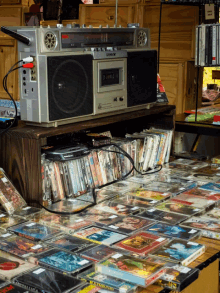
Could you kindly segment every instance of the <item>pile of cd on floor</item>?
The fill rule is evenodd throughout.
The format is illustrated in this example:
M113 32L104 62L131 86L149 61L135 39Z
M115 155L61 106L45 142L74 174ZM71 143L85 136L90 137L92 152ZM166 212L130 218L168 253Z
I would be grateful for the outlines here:
M179 292L198 278L199 270L186 267L205 252L205 246L196 241L202 236L218 239L220 234L220 180L219 166L191 160L180 159L168 164L163 164L169 156L169 144L154 156L154 144L151 148L151 155L147 155L147 143L159 135L151 133L134 134L124 139L111 139L130 154L138 170L148 171L150 164L145 161L161 162L163 169L158 173L143 175L131 173L126 179L96 190L97 204L86 210L84 205L89 204L89 185L97 187L111 180L107 175L110 169L114 179L129 171L132 167L128 158L120 153L103 152L101 156L102 148L88 152L84 149L84 157L71 158L71 160L48 160L52 152L43 155L44 172L48 172L48 178L44 180L44 197L47 193L50 210L55 205L55 213L29 206L15 188L1 168L0 173L0 201L2 205L0 216L0 260L1 264L0 277L0 292L48 292L52 293L73 292L146 292L145 288L153 283ZM82 213L74 214L69 212L81 209ZM65 155L58 148L58 156ZM106 168L109 163L112 168ZM96 157L97 161L91 160Z

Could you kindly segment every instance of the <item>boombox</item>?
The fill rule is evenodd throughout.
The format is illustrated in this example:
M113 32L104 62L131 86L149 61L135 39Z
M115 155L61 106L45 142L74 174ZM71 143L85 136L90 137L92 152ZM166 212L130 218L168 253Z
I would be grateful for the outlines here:
M57 27L13 27L11 32L6 28L1 30L19 40L18 44L19 60L30 56L34 58L32 69L22 68L19 73L21 117L27 124L38 125L48 127L75 122L142 109L156 102L157 80L157 54L155 50L150 50L150 36L149 29L132 27L124 28L120 27L114 28L95 28L77 27L57 25Z

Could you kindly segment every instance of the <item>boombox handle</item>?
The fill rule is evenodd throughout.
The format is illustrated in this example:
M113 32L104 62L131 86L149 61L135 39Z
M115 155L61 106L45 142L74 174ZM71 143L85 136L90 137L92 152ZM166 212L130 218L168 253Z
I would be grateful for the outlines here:
M6 34L23 43L26 45L30 46L31 42L30 39L7 28L3 26L1 26L1 31Z

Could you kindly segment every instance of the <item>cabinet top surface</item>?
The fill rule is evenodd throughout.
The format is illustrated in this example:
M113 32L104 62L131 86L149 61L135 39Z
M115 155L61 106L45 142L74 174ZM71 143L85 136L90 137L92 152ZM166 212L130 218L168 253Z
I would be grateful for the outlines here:
M9 130L6 135L14 135L23 137L27 137L33 139L39 139L67 133L76 132L82 130L93 128L106 125L112 124L118 122L124 121L146 116L157 114L174 110L177 108L173 105L161 105L159 106L155 106L149 109L143 109L110 116L84 121L63 125L56 127L51 127L47 128L38 126L32 126L26 125L23 121L19 121L19 125Z

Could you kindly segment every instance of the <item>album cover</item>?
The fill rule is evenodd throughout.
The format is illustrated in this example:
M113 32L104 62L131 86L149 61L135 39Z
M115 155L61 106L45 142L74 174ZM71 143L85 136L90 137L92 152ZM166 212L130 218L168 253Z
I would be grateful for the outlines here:
M191 177L190 175L188 179L197 181L201 181L215 183L220 179L219 176L211 175L209 175L201 173L202 174L198 173L195 173L191 175Z
M128 192L128 194L136 197L146 199L158 201L162 201L167 199L171 197L172 195L171 193L163 192L151 191L146 188L137 188L139 189L134 189Z
M27 270L35 267L36 266L23 260L14 256L10 255L10 254L3 251L0 251L0 278L3 280L9 280L13 278L19 274L22 273Z
M111 277L98 272L95 272L94 269L91 269L78 275L78 278L91 284L107 290L116 292L120 293L123 292L125 293L134 292L135 289L136 291L137 286L134 286L136 285L124 281L120 279Z
M114 199L114 203L115 202L122 204L130 205L134 206L133 210L141 208L148 208L158 203L158 201L154 200L145 199L132 196L133 195L124 195L124 196Z
M176 225L180 223L188 218L188 216L171 212L165 212L161 210L158 210L154 208L150 208L152 209L145 210L144 212L138 214L139 217L141 217L149 219L153 219L157 221L163 222L172 225Z
M128 282L145 287L149 286L150 284L154 282L162 276L166 271L166 269L163 264L158 263L151 258L141 259L119 253L116 253L107 259L100 262L96 264L96 271L111 277L115 277Z
M144 230L148 232L148 233L152 233L158 235L162 235L166 237L178 238L188 240L193 239L200 236L201 234L201 232L200 231L196 229L192 229L184 227L185 228L176 225L176 226L158 222L152 226Z
M214 183L208 183L199 187L201 188L199 189L202 189L210 191L217 193L220 193L220 184Z
M200 196L204 197L210 200L219 201L220 199L220 193L217 193L212 191L204 190L200 188L194 188L192 189L187 191L182 194L187 194L191 195Z
M60 230L61 230L66 233L71 234L78 230L92 225L92 223L89 219L85 219L81 217L78 216L80 215L70 215L64 216L52 214L53 215L42 215L39 220L39 221L41 224L57 228Z
M105 291L99 287L93 285L85 284L84 285L79 287L75 290L71 291L71 293L107 293L109 292L105 290Z
M92 226L76 232L75 231L74 236L92 241L92 242L100 244L111 245L125 238L126 238L126 236L109 230L107 230L93 226Z
M14 279L14 283L15 283L27 289L31 288L34 292L43 293L47 292L50 293L65 293L72 292L74 289L79 287L82 283L81 281L77 279L66 274L62 274L58 272L48 269L46 269L40 266L38 266L34 269L30 270L24 274L20 275Z
M49 251L42 254L38 257L38 264L44 267L46 267L65 273L73 274L82 270L92 265L92 261L91 261L80 256L66 251L62 251L55 249L53 249Z
M127 216L129 217L125 217L118 220L113 224L107 226L106 228L111 230L116 231L119 233L126 234L126 235L129 234L133 233L138 230L149 226L155 223L155 221L149 219L145 219L135 216Z
M144 232L139 232L121 241L114 245L118 248L124 249L132 253L137 254L143 256L147 255L150 252L167 243L167 238L158 236Z
M82 239L69 235L59 235L61 236L56 236L46 242L46 244L53 247L53 248L65 250L72 252L77 253L83 250L92 248L92 247L96 246L95 244L90 241Z
M186 215L190 216L201 213L205 210L203 209L195 208L191 206L180 203L173 201L169 200L161 203L156 206L157 209L169 212L172 212Z
M30 292L30 291L19 286L11 283L7 283L0 285L0 293L26 293Z
M120 181L115 183L108 186L108 189L112 190L116 192L118 192L125 193L134 188L139 188L140 186L140 184L136 183L130 182L127 180L122 180L124 181Z
M25 219L17 216L11 216L4 213L0 212L0 229L1 229L5 231L9 228L13 226L17 225L21 223L28 222Z
M128 205L117 203L117 201L107 201L109 202L104 202L97 205L92 209L91 210L95 209L115 214L122 216L125 216L139 212L138 211L138 209L134 209L134 206L130 205Z
M19 209L27 205L25 200L23 198L19 193L11 182L6 175L3 169L1 167L0 170L0 191L1 189L0 198L0 202L3 207L8 214L11 215L13 214L15 210Z
M104 227L105 227L112 224L118 220L120 220L123 218L120 216L115 214L102 211L102 210L93 209L84 212L79 215L83 217L83 219L88 220L94 223L99 226Z
M193 217L187 220L182 223L181 224L182 227L186 227L195 228L201 230L201 235L206 237L209 238L220 239L220 222L216 219L208 219L204 217Z
M22 217L29 218L36 215L37 214L41 212L41 209L35 207L27 206L25 207L24 207L15 211L14 214L15 215Z
M204 214L203 217L207 217L209 219L215 219L220 220L220 208L215 208L211 210Z
M155 252L151 254L153 257L157 257L165 259L168 261L179 263L185 266L186 266L192 262L198 257L205 252L205 246L198 243L193 242L181 239L176 239L172 240L167 244L160 248Z
M179 195L172 199L171 201L173 201L181 203L186 205L190 205L191 207L203 209L210 209L214 207L216 203L216 201L212 200L210 200L206 197L193 195L187 194L179 194Z
M217 167L209 165L210 166L208 166L201 168L197 169L196 172L196 173L208 175L217 175L219 172L219 167Z
M52 204L47 207L50 210L54 212L64 212L69 213L78 212L83 209L90 206L91 204L91 202L82 201L78 199L71 198L69 199L60 201Z
M32 240L37 241L45 240L61 232L60 231L60 230L47 226L43 225L39 223L31 222L27 222L16 226L11 227L9 230L19 235L19 236L27 238Z
M35 242L26 238L20 237L14 234L10 233L6 233L4 234L0 234L0 250L4 251L16 256L26 259L30 256L32 255L36 255L38 254L49 250L49 248L43 244L38 244Z
M103 245L100 245L96 246L87 250L80 252L80 255L85 258L95 262L98 262L116 253L116 250L110 247Z
M161 286L161 287L169 289L180 292L188 286L198 278L200 272L198 269L194 268L188 268L188 267L173 263L170 263L166 265L167 269L166 273L159 279L156 281L155 285Z

